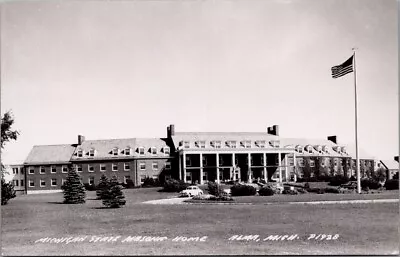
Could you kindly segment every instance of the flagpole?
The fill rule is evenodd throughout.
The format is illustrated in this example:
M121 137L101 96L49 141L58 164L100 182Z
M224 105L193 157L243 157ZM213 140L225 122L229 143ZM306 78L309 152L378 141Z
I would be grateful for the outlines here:
M354 78L355 98L355 135L356 155L356 167L357 187L357 191L360 195L361 191L361 182L359 164L358 145L358 134L357 109L357 95L356 76L356 48L353 48L353 60L354 74Z

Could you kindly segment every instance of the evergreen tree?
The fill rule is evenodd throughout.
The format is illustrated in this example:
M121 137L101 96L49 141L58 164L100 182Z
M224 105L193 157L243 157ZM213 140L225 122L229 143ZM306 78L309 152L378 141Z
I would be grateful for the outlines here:
M105 199L103 198L107 195L109 187L109 181L107 177L103 174L100 179L100 181L97 187L96 193L97 199Z
M116 177L113 177L109 182L108 187L107 194L104 195L103 201L103 205L104 205L110 208L118 208L126 203L124 194L123 194L121 186L119 185Z
M81 181L79 176L72 165L71 164L68 168L68 175L66 181L62 187L63 192L64 196L64 203L69 204L78 204L85 203L85 200L86 194L84 186Z

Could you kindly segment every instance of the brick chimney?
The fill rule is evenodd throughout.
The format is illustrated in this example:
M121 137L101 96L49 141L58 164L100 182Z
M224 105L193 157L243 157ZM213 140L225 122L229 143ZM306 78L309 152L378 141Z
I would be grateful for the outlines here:
M328 140L336 144L337 144L337 136L328 136L327 139Z
M267 133L273 135L279 136L279 126L277 125L273 125L272 127L268 127L267 129Z
M171 125L167 127L167 137L170 138L175 135L175 129L173 124L171 124Z
M82 135L78 135L78 145L80 145L85 141L85 137Z
M399 156L394 156L394 160L398 162L399 162Z

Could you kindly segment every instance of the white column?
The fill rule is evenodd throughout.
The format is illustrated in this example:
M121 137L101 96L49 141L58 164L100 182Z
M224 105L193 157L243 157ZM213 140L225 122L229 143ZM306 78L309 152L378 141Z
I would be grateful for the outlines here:
M287 155L289 154L285 154L285 181L288 182L288 158Z
M179 164L178 162L179 168L179 180L182 180L182 155L180 152L178 155L178 160Z
M216 163L217 169L216 167L217 171L216 169L217 182L219 185L220 181L220 177L219 164L219 155L220 154L216 153Z
M263 167L264 171L263 169L264 174L263 172L264 176L264 179L267 183L268 178L267 180L267 175L266 160L266 153L263 153L263 163L264 169Z
M186 184L187 181L186 180L186 155L187 154L183 153L183 180Z
M293 165L294 177L294 182L297 182L297 173L296 175L297 168L296 155L297 154L293 153L293 160L294 164L293 162L294 167Z
M282 179L281 166L281 152L279 152L278 155L278 164L279 168L278 166L279 178L279 182L282 183Z
M200 155L200 178L199 182L201 186L203 183L203 155L202 153L198 154Z
M230 179L233 177L235 164L235 153L232 153L232 165L233 167L231 171L230 172ZM234 178L233 179L234 181Z
M252 179L251 168L251 155L252 154L248 153L248 183L251 183Z

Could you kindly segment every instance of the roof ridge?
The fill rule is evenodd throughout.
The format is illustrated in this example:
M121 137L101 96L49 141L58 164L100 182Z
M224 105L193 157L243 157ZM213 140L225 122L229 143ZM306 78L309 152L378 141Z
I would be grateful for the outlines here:
M44 144L46 145L33 145L33 147L38 147L41 146L39 147L46 146L73 146L76 144L46 144L48 145Z

